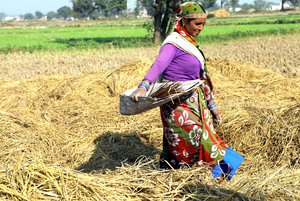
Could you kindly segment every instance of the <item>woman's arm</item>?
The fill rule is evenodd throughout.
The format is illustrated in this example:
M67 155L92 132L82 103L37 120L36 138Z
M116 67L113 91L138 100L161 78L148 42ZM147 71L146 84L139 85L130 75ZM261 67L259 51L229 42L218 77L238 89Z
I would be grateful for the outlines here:
M167 45L162 46L160 51L159 54L149 70L148 71L143 80L148 80L150 84L154 82L163 72L170 64L174 58L176 54L176 49L177 49L174 45L170 44L165 44Z
M140 97L145 96L150 87L150 86L163 72L171 62L175 56L176 52L176 48L174 45L170 44L165 44L161 49L155 61L150 68L142 81L139 85L137 89L133 92L131 96L133 100L138 101L138 97Z

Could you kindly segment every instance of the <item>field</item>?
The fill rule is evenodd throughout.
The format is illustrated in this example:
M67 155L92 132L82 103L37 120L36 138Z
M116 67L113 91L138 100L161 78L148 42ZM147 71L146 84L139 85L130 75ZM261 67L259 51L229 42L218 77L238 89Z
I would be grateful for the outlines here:
M116 21L106 23L102 28L95 22L82 22L78 25L71 24L55 25L38 30L39 23L31 25L21 24L6 25L0 31L1 44L0 65L0 154L0 200L213 200L300 200L300 138L299 134L300 104L300 58L299 23L291 24L291 18L287 24L264 24L255 30L252 23L235 25L229 28L224 25L225 19L215 20L203 35L202 48L208 59L207 63L216 87L217 102L225 122L216 128L223 139L232 147L247 158L232 181L219 184L210 178L210 171L205 167L180 170L161 170L157 169L159 153L162 148L162 131L158 108L136 116L123 116L119 114L119 95L126 90L138 84L151 65L159 51L159 47L144 42L146 31L142 32L142 22L121 22L122 32L117 35ZM83 41L91 37L93 42L83 45L68 46L69 41ZM126 37L139 38L140 42L129 46ZM118 40L115 44L106 45L118 37L125 42L122 46ZM131 23L140 28L133 32L126 23ZM226 35L226 39L214 40L213 34L217 37ZM67 43L50 42L63 38ZM235 35L244 30L250 35ZM104 41L107 36L111 37L110 41Z
M136 47L151 46L152 44L149 38L153 34L147 32L146 27L152 26L150 20L130 20L126 21L114 20L109 21L101 21L82 23L71 22L70 24L62 23L60 27L50 22L42 22L28 23L26 26L18 23L13 24L4 24L0 30L0 52L4 53L19 50L27 51L54 50L78 49L79 48L83 49L92 47L96 48L119 47ZM247 37L269 35L281 35L291 33L300 33L300 14L295 15L283 15L276 18L264 17L242 18L208 19L207 27L204 30L200 38L203 43L216 43L226 41L239 39Z

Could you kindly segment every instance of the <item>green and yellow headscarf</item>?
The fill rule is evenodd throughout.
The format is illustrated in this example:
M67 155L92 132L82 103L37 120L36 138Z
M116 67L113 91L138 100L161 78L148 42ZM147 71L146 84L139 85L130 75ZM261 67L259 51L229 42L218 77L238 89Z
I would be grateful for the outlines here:
M195 2L185 2L179 6L179 10L178 17L193 18L207 18L207 15L205 10L203 6Z
M184 37L190 42L196 46L197 46L197 39L189 34L181 24L182 17L191 19L196 18L207 18L207 15L205 10L202 5L199 4L194 2L186 2L182 4L178 7L177 17L176 20L175 31L177 32Z

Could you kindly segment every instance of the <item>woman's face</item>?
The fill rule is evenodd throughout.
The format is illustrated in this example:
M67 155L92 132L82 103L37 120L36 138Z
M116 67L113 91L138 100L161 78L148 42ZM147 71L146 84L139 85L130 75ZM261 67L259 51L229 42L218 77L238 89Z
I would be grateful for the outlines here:
M204 19L202 18L198 18L194 19L189 22L188 23L187 19L184 20L185 24L184 22L184 27L185 29L191 36L196 37L198 36L204 27L206 21L205 17Z

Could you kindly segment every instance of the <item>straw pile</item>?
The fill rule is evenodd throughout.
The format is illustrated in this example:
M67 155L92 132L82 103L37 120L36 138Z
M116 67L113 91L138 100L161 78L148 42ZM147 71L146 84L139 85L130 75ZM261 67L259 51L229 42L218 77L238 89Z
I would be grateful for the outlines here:
M136 85L140 81L153 61L143 58L126 62L114 69L106 68L71 76L66 75L20 80L0 81L0 149L0 200L7 200L300 200L300 162L299 116L300 106L300 77L289 78L273 71L222 59L208 60L208 67L215 82L217 101L225 122L217 128L221 137L225 139L230 146L244 155L246 160L232 181L220 184L210 178L210 172L206 167L166 171L158 170L157 164L162 142L162 132L158 109L134 116L121 116L118 112L119 94Z
M230 15L230 13L224 9L217 9L219 10L214 10L216 11L209 12L209 16L207 17L229 17Z

